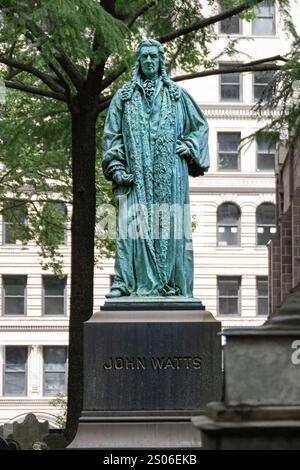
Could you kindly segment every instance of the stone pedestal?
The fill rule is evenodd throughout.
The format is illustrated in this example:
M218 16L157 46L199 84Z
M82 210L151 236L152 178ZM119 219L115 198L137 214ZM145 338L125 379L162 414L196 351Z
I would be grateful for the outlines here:
M221 398L221 356L220 325L209 312L205 311L201 303L194 299L150 299L142 301L138 299L122 298L114 301L107 301L104 307L85 324L84 333L84 405L77 434L69 448L195 448L201 445L200 435L191 422L191 417L201 414L207 402Z
M275 449L288 450L299 449L300 435L300 306L296 301L299 293L299 289L293 293L287 304L282 308L277 316L272 317L270 321L258 328L240 328L225 330L226 344L224 349L225 361L225 399L223 403L209 404L206 416L200 416L193 419L195 426L201 431L204 449Z

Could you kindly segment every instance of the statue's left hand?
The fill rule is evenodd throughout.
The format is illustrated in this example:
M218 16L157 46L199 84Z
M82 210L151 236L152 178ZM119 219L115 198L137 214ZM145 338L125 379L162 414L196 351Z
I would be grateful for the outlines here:
M180 156L184 158L189 159L191 155L190 156L190 151L187 145L184 143L180 141L177 141L176 149L176 153L180 155Z

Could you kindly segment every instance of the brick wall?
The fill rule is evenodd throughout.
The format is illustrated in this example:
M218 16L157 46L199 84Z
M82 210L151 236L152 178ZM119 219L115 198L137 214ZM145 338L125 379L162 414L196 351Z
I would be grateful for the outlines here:
M276 237L269 244L269 311L270 315L276 314L277 310L285 300L291 289L300 283L300 144L294 154L287 153L284 163L279 168L276 184L277 188L276 192L277 196L277 217L278 217Z

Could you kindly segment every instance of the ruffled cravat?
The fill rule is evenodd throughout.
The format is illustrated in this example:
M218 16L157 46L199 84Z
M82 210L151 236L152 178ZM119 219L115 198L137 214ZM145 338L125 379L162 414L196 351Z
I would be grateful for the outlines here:
M157 82L157 78L153 78L155 79L146 79L143 83L143 85L145 92L146 97L149 102L151 102L153 95L155 91Z

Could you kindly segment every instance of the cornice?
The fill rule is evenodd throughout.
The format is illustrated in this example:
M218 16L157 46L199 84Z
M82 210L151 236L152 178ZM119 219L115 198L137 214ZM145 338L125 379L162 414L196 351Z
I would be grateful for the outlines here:
M50 402L54 399L56 398L54 397L50 397L29 398L25 397L21 396L23 397L17 397L11 398L5 397L6 398L0 397L0 407L12 407L10 406L16 407L33 406L40 406L42 405L51 407L52 406Z
M200 104L201 108L205 114L207 118L216 119L224 119L245 120L249 120L249 119L257 121L263 119L268 120L275 117L278 113L273 113L271 117L269 111L262 111L260 115L259 115L253 111L253 105L239 104L220 104Z
M46 332L50 331L53 332L60 332L60 331L64 332L69 330L69 326L67 325L22 325L20 322L18 325L6 324L1 324L1 321L0 323L0 332L6 332L4 331L13 332L21 332L28 331L37 332L37 331L41 332L45 331Z

